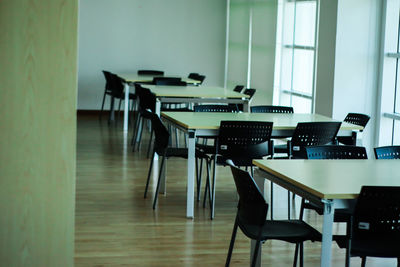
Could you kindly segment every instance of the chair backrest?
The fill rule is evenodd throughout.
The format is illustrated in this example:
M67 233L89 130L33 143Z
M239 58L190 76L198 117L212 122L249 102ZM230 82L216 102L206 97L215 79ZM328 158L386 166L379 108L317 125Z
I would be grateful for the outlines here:
M196 80L200 82L199 84L202 84L206 77L206 76L198 74L199 73L190 73L188 77L188 78Z
M153 70L138 70L138 75L156 75L163 76L164 74L164 72L163 71Z
M118 76L114 74L111 73L111 92L113 97L119 98L123 98L124 96L124 80Z
M154 77L153 80L153 84L157 85L174 86L184 86L188 85L185 83L187 82L181 81L181 78L171 77Z
M293 107L283 106L266 105L263 105L259 106L253 106L250 108L252 113L294 113Z
M253 166L252 161L254 159L260 159L269 154L269 142L271 137L273 122L249 121L221 121L219 129L219 133L217 141L218 145L218 154L222 155L226 159L231 159L236 166Z
M365 147L356 146L330 145L325 146L316 146L306 147L307 159L367 159L367 153Z
M197 112L237 112L237 108L236 106L222 105L196 105L198 106L194 106L194 111Z
M244 88L244 86L242 85L236 85L234 89L232 90L239 93L241 93Z
M104 71L102 71L106 81L106 83L105 87L106 91L112 92L110 91L112 91L111 85L112 87L112 73L108 71L102 70Z
M151 112L155 112L156 104L156 96L147 88L142 87L140 84L135 83L135 90L139 100L139 111L142 112L148 111Z
M335 138L340 128L341 122L304 122L302 123L298 123L291 140L291 144L292 156L295 158L306 158L306 152L305 147L310 146L325 145L335 141Z
M380 147L374 148L375 156L376 159L400 159L400 146L382 146L384 147Z
M378 243L384 244L390 246L390 243L395 244L399 248L400 228L400 187L376 186L363 186L360 193L355 206L352 230L352 242L372 239ZM397 254L392 256L400 256L400 251L396 251Z
M344 120L344 122L350 123L353 124L364 127L366 126L370 118L370 116L364 114L356 113L348 113Z
M268 205L265 200L263 196L255 182L249 173L236 167L231 166L231 170L239 197L239 201L238 208L237 217L239 225L240 226L244 224L250 224L255 226L262 227L265 223L268 210Z
M169 133L167 129L162 122L159 116L155 113L151 113L151 117L152 129L154 132L155 137L154 142L154 151L159 155L163 155L167 148L168 148L169 140Z
M242 93L249 96L250 98L251 100L252 98L256 92L256 89L248 88L246 89L245 89Z

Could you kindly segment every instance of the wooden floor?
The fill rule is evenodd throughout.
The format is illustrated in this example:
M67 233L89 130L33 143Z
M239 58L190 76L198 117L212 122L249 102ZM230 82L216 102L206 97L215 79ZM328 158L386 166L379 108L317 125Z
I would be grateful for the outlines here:
M76 207L75 266L224 266L236 210L237 198L232 178L228 168L219 167L216 198L216 215L214 220L209 220L209 208L203 208L201 202L195 203L195 216L194 220L185 218L186 198L186 163L184 159L169 159L167 173L167 195L160 195L156 211L151 208L154 189L154 178L151 183L150 193L147 199L143 198L144 186L150 160L146 158L147 134L145 134L141 150L136 152L131 151L129 138L124 138L121 125L107 126L106 118L101 123L96 116L78 116ZM292 266L294 245L276 241L268 241L263 245L262 266ZM239 230L233 254L231 266L248 266L250 241ZM276 187L274 214L275 218L287 219L287 191ZM320 244L308 242L305 246L305 266L319 266ZM366 266L396 266L396 261L392 259L378 259L368 258ZM344 251L333 245L333 266L344 266ZM313 213L306 213L305 218L312 225L321 229L322 218ZM352 266L360 266L360 259L352 258ZM293 209L293 216L298 212L299 197ZM334 228L335 232L344 231L344 224Z

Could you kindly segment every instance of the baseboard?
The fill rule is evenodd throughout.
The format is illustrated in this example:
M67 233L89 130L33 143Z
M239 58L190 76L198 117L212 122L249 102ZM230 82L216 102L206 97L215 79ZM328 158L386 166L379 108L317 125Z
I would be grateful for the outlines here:
M98 115L99 117L101 110L79 110L78 108L77 113L77 115ZM106 115L110 112L108 111L103 111L103 115Z

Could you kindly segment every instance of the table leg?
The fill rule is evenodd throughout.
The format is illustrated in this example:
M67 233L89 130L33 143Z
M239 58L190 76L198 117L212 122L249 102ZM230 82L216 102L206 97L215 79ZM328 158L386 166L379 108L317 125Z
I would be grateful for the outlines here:
M249 100L246 100L243 105L243 112L250 112L250 109Z
M332 233L334 214L334 202L331 200L322 200L322 201L324 205L323 226L322 231L322 237L321 260L321 266L328 267L332 266L331 265L331 258L332 250L331 252L332 244Z
M124 111L124 120L123 131L126 132L128 131L128 127L129 111L129 85L130 84L126 83L124 85L125 94Z
M195 165L195 132L189 130L188 135L188 139L187 143L188 149L187 172L187 209L186 216L189 218L194 218L194 197Z
M166 178L167 164L168 160L165 160L163 169L161 173L160 179L160 184L159 193L165 195L166 193ZM157 157L156 161L155 162L159 161L158 160L158 157ZM158 169L160 167L159 165Z

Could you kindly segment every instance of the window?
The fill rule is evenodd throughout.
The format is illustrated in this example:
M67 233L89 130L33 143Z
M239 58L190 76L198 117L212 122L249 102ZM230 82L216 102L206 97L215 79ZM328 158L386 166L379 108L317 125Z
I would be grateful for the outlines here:
M316 33L318 2L317 0L279 0L278 9L278 19L275 78L274 91L274 104L293 106L296 113L311 113L313 110L315 70L316 38Z
M400 10L400 0L387 0L386 5L383 11L383 21L384 29L382 66L381 81L381 98L380 107L381 115L379 125L379 146L390 145L400 145L400 74L400 67L399 63L400 55L399 42L400 18L399 14Z

